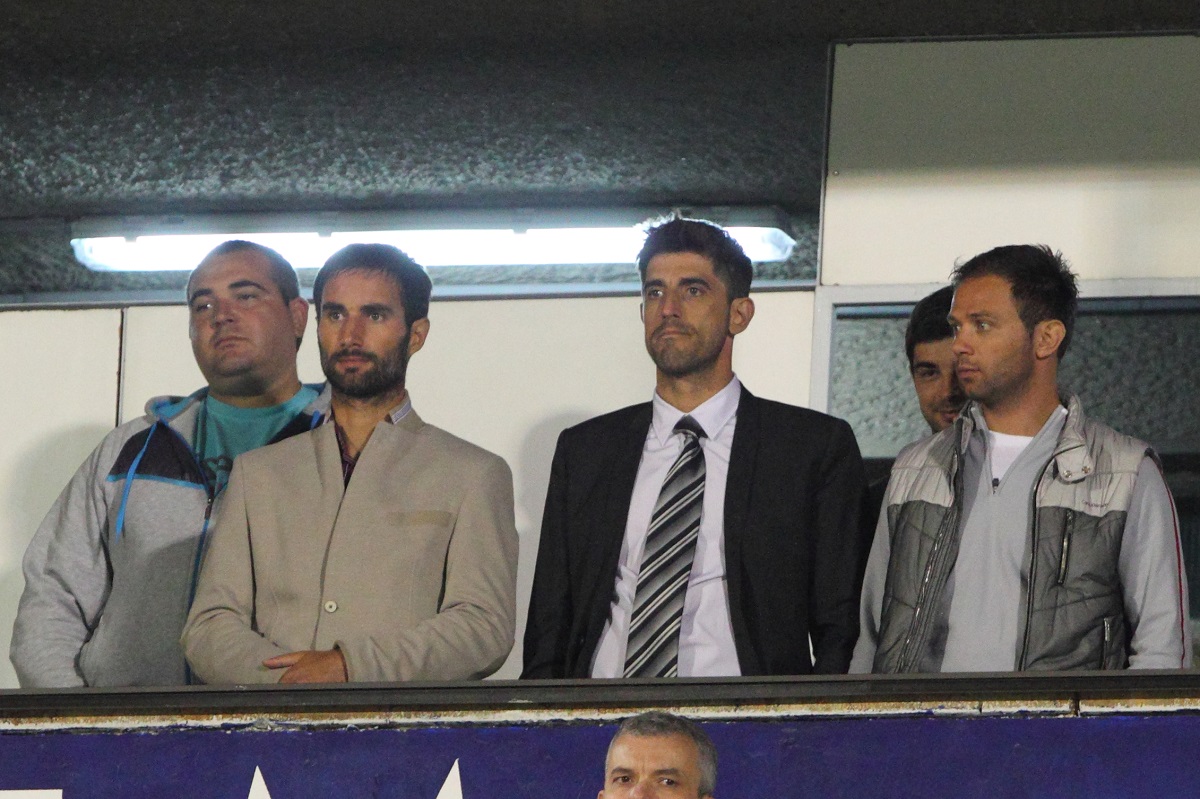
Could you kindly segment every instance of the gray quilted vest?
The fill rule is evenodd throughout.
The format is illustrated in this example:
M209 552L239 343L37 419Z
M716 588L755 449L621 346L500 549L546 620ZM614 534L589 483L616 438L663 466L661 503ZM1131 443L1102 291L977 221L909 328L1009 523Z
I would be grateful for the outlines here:
M1129 634L1118 573L1118 560L1126 517L1139 467L1144 456L1156 457L1147 444L1085 419L1078 399L1072 395L1067 402L1068 415L1053 454L1037 481L1031 529L1031 557L1022 576L1026 588L1020 606L1021 628L1017 660L1018 670L1116 669L1127 666ZM938 608L958 552L962 490L961 458L974 427L970 414L965 411L953 427L906 449L896 461L885 501L891 547L874 668L877 673L912 672L925 654L932 625L932 609Z

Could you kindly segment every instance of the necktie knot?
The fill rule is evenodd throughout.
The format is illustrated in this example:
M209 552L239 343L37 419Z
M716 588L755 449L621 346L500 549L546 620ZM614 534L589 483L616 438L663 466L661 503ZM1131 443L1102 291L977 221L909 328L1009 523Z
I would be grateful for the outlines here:
M688 436L698 439L702 439L707 436L703 428L694 418L689 415L684 415L676 424L673 429L674 432L680 432Z

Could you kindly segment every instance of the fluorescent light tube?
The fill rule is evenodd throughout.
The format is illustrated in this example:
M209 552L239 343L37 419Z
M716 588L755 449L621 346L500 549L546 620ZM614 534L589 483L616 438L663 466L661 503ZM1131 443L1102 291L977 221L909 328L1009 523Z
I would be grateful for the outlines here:
M350 243L367 242L394 244L426 267L469 266L632 264L646 236L643 224L608 227L563 227L489 228L477 226L454 229L372 229L325 232L297 232L269 232L231 229L227 232L149 232L133 235L78 235L70 241L78 261L96 271L190 270L216 245L233 237L253 241L276 249L298 269L317 269L336 251ZM796 242L779 228L735 225L726 228L756 263L787 260Z

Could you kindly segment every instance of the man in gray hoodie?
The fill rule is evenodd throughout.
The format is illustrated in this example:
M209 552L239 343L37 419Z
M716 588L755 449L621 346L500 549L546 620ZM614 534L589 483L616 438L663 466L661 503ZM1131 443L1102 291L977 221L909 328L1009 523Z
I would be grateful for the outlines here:
M291 265L272 249L244 241L229 241L211 251L192 274L188 284L189 330L195 359L208 385L187 397L152 398L144 416L122 425L107 435L78 470L46 516L26 551L23 563L25 585L14 628L10 655L22 687L181 685L191 680L178 640L192 599L210 522L237 454L312 428L328 401L317 386L302 386L296 370L296 353L307 323L308 308Z

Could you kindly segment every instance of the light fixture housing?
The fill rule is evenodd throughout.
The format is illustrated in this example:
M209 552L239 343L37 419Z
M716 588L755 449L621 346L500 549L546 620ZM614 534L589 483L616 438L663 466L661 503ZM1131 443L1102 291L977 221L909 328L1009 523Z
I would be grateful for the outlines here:
M71 244L78 262L95 271L140 271L191 270L215 245L236 237L275 248L298 269L317 269L339 248L355 242L393 243L425 267L607 264L632 263L644 240L647 221L673 212L663 208L625 208L621 209L523 209L499 211L432 211L110 217L81 218L71 225ZM687 217L709 219L725 227L755 263L787 261L796 243L787 232L787 216L777 209L758 207L673 208Z

